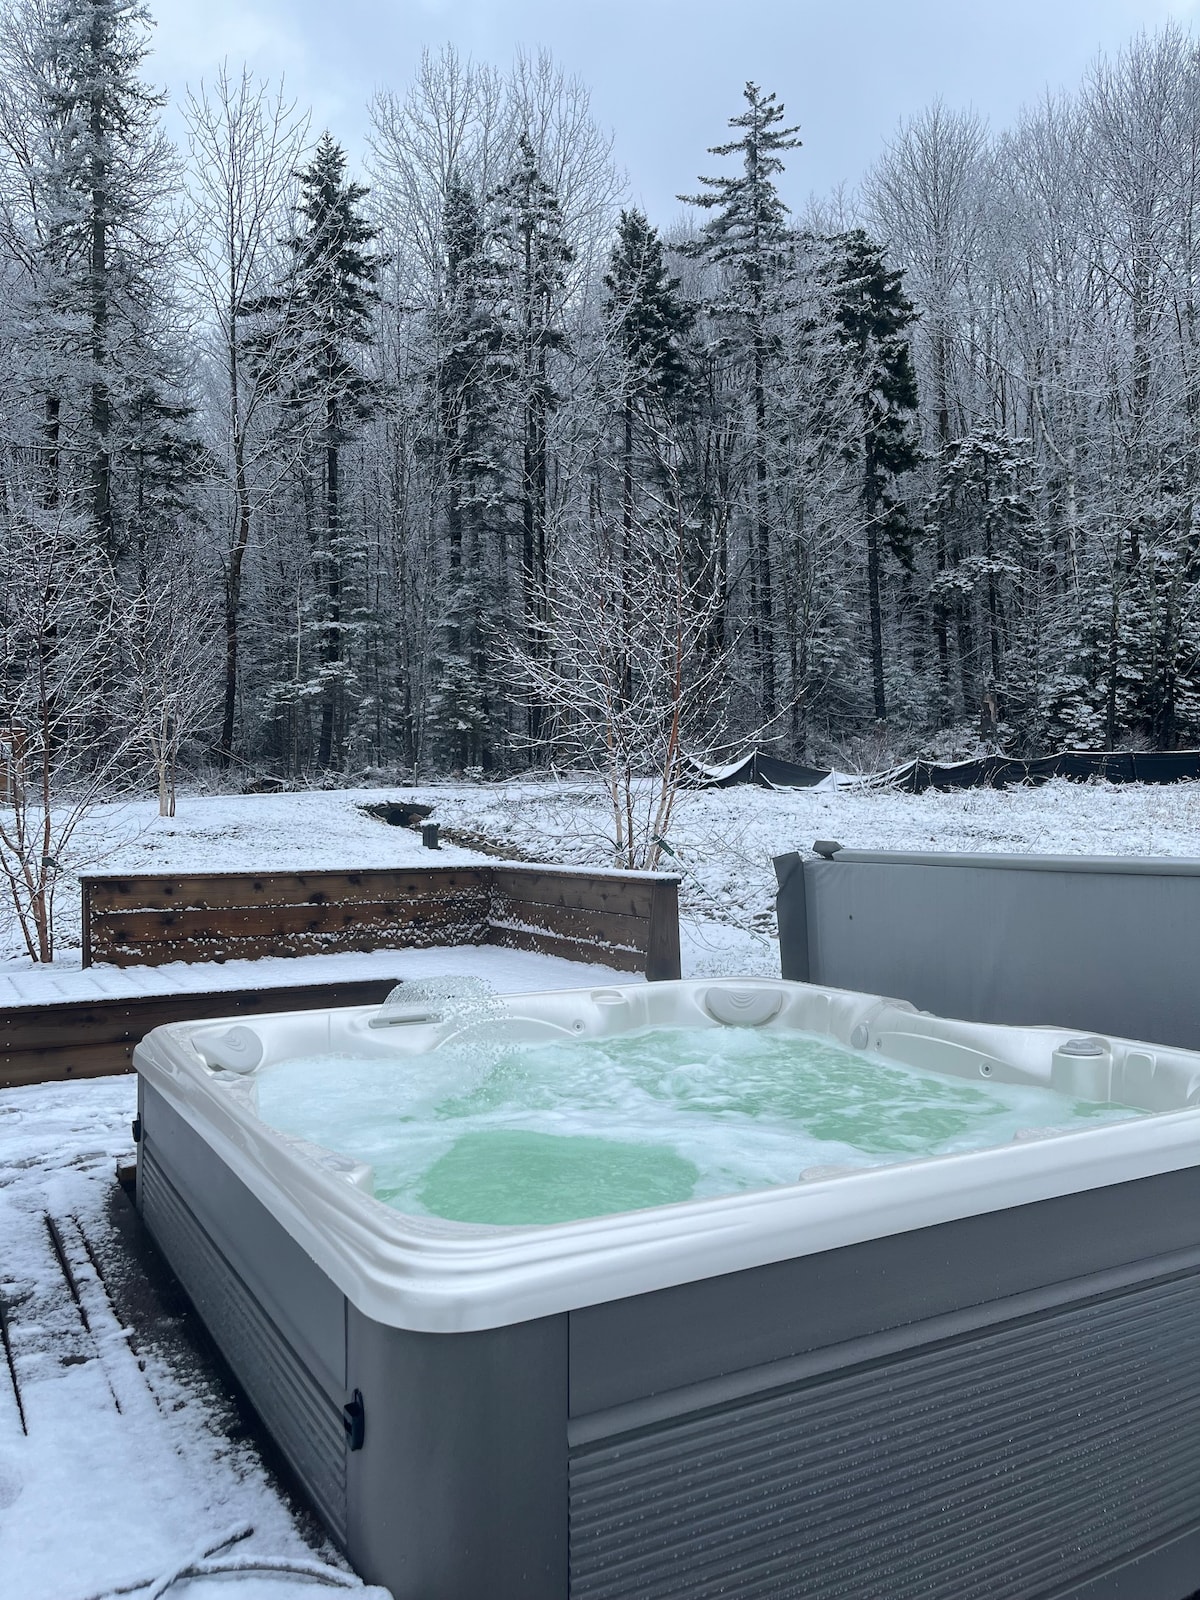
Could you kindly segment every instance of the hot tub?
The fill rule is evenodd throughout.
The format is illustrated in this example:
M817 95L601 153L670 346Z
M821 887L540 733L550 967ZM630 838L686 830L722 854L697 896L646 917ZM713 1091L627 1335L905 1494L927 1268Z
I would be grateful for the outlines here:
M389 1586L399 1600L649 1600L799 1596L823 1600L1012 1600L1060 1595L1182 1600L1200 1585L1200 1054L1060 1030L977 1025L939 1019L882 997L758 980L667 983L507 997L484 1029L539 1045L619 1041L626 1055L657 1029L755 1029L778 1052L781 1035L814 1035L857 1056L930 1072L950 1086L1000 1084L1010 1095L1050 1089L1085 1105L1070 1125L1006 1128L1002 1143L926 1156L886 1152L867 1164L798 1162L791 1180L563 1222L495 1225L410 1214L375 1197L370 1163L267 1124L258 1101L278 1065L315 1056L429 1077L462 1021L425 1004L294 1014L160 1027L139 1046L138 1202L145 1222L334 1537L365 1579Z

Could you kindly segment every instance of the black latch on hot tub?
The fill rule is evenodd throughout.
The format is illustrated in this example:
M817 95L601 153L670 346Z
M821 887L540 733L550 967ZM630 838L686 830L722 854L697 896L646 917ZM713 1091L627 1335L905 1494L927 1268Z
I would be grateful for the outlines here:
M350 1451L356 1451L362 1448L365 1436L365 1407L361 1391L356 1389L353 1393L352 1399L343 1406L343 1421L347 1439L347 1446Z

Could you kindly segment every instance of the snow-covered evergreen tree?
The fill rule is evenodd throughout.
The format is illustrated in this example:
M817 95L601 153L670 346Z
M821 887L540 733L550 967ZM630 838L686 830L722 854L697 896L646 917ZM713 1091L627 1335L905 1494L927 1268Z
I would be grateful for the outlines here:
M443 215L441 287L432 320L435 439L445 534L444 591L430 697L429 723L434 755L452 769L490 769L495 759L493 719L497 698L488 662L502 621L490 603L485 562L498 543L503 475L501 392L510 367L504 348L500 275L488 249L479 204L460 172L451 173Z
M936 498L930 509L932 521L952 531L951 548L960 553L937 582L952 594L953 608L968 616L970 637L979 643L967 666L983 742L994 747L1015 728L1022 753L1038 753L1047 733L1053 654L1062 642L1046 558L1044 532L1038 506L1036 469L1027 440L1014 439L992 423L981 422L964 438L952 441L938 465Z
M45 199L44 230L48 272L47 310L67 333L68 348L82 393L75 423L83 442L90 519L99 545L115 563L125 555L135 490L125 482L115 455L128 462L127 447L183 411L170 394L149 310L165 287L156 245L163 232L161 209L173 175L172 155L157 123L164 99L146 85L139 73L148 50L150 16L139 0L65 0L59 11L43 13L39 63L44 102L40 141L31 172L33 191ZM47 460L60 460L61 396L47 394Z
M529 649L535 647L547 622L552 533L550 495L550 423L561 398L551 359L567 347L567 334L563 314L567 272L575 253L566 235L558 196L540 172L538 155L528 130L521 130L513 169L491 195L488 247L498 273L501 345L510 395L512 496L518 524L521 601ZM544 730L545 712L535 697L529 701L527 735L535 745Z
M872 688L875 718L884 723L888 713L884 667L882 592L882 564L885 553L910 566L914 529L897 482L919 464L920 452L914 426L918 395L907 333L917 315L903 288L903 273L889 268L884 249L859 228L832 241L836 326L849 360L856 401L855 428L843 447L859 463L862 524L865 536L867 593Z
M787 212L775 181L784 168L782 152L799 147L798 127L784 127L784 106L750 81L745 87L746 110L729 120L740 136L709 149L712 155L741 157L740 173L700 178L701 192L679 198L711 212L695 248L723 272L712 309L748 367L750 457L752 465L752 530L749 597L754 661L759 680L762 717L769 724L777 713L770 467L770 437L777 420L768 414L768 366L772 356L771 315L776 305L777 288L788 258Z
M360 541L342 494L343 451L375 410L380 386L365 368L360 353L372 343L380 261L371 247L377 231L361 210L368 190L347 177L345 152L325 131L309 163L300 172L295 227L286 240L289 259L285 276L275 289L246 309L264 324L253 342L259 361L272 363L296 450L314 577L303 626L314 644L313 675L297 684L298 692L315 700L320 709L315 758L322 770L342 761L355 663L349 643L367 622L360 569Z

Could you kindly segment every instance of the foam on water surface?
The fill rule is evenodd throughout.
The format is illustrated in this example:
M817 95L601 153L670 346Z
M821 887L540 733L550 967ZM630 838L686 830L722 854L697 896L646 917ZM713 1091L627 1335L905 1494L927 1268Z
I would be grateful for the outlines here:
M808 1168L870 1166L1001 1145L1029 1129L1074 1129L1140 1115L1130 1108L1071 1099L1048 1089L960 1079L919 1070L797 1032L731 1028L661 1028L596 1040L504 1045L503 1024L491 1022L428 1054L372 1059L325 1056L282 1061L257 1073L260 1115L272 1126L373 1165L376 1197L404 1212L493 1225L550 1223L793 1182Z

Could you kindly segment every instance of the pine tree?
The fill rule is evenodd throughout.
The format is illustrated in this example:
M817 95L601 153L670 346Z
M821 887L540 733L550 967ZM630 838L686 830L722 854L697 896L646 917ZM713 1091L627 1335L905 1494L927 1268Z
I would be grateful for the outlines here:
M640 209L634 207L621 213L604 283L607 293L603 308L606 323L623 363L622 391L635 399L668 404L683 395L690 377L689 362L684 343L694 323L694 310L682 299L680 279L669 272L665 264L663 240Z
M132 470L129 501L124 518L130 565L137 588L142 589L156 567L170 564L194 544L201 517L202 487L211 479L213 462L196 435L193 405L176 401L149 377L132 391L120 393L120 431L115 434L116 449Z
M610 551L609 570L615 574L620 591L619 605L625 620L624 638L631 637L632 586L635 581L634 530L639 501L636 484L635 441L639 430L645 437L643 453L650 476L662 479L667 453L665 434L689 385L690 373L684 342L695 318L693 310L680 297L680 281L666 270L662 240L637 208L622 212L604 283L607 293L602 309L604 334L615 361L614 387L621 427L620 460L621 541L619 551ZM633 699L632 662L627 656L620 679L626 704ZM638 552L644 562L650 552Z
M861 508L867 548L867 583L872 687L875 717L881 723L887 716L882 627L881 564L885 550L908 565L914 532L905 507L895 494L895 480L915 467L921 459L914 426L918 395L907 333L917 315L903 288L903 273L888 268L885 249L859 228L833 240L833 280L836 298L835 320L852 368L857 402L857 437L845 446L861 463Z
M709 149L714 156L742 156L742 171L734 176L701 177L702 192L678 198L715 213L703 230L698 250L709 260L729 269L729 299L716 309L742 323L750 359L753 414L752 450L754 497L751 575L751 606L755 653L761 675L763 715L768 723L776 714L776 679L774 657L774 615L769 488L769 434L767 374L771 343L767 326L772 294L784 260L788 234L787 211L774 181L784 168L782 152L799 147L798 126L782 127L784 108L772 93L766 95L750 81L743 90L748 109L729 120L730 127L742 130L740 137Z
M1157 749L1192 748L1200 739L1200 586L1172 531L1155 528L1153 519L1143 515L1095 544L1071 630L1061 629L1052 713L1060 739L1073 745L1114 750L1131 743Z
M995 744L1002 723L1008 725L1022 749L1041 754L1047 723L1047 690L1051 669L1048 654L1056 642L1051 606L1052 576L1045 572L1045 554L1036 500L1037 479L1029 441L1011 437L995 424L986 420L949 445L939 462L936 499L931 509L935 525L947 529L959 557L941 580L950 606L969 608L972 635L982 640L983 671L979 697L981 738Z
M315 609L320 717L317 758L319 767L330 768L344 729L347 687L352 673L345 642L352 620L346 614L344 590L352 548L345 522L340 473L342 449L374 411L379 397L378 384L364 372L354 353L372 342L380 259L370 248L377 232L360 211L368 189L346 178L346 155L328 132L322 135L311 162L299 173L298 225L285 242L292 260L285 280L276 292L246 309L265 318L269 329L256 340L261 357L276 361L287 388L284 398L304 440L311 434L319 440L321 521L316 556L321 593Z
M485 649L489 601L484 585L483 558L494 515L499 474L498 391L503 375L496 267L488 254L478 203L457 169L448 183L442 223L442 280L431 323L435 349L433 384L436 418L435 450L440 464L446 535L446 577L429 717L437 755L453 768L490 767L493 757L491 738L492 696Z
M634 513L634 433L639 411L650 421L664 421L689 387L690 369L685 342L694 322L694 310L680 298L680 280L669 273L665 265L662 240L643 212L636 208L622 212L604 283L607 293L603 308L606 332L620 361L617 381L622 423L622 503L624 542L627 550Z
M552 379L550 357L567 346L562 317L562 297L574 251L566 237L560 205L552 186L542 177L533 140L527 130L520 134L516 167L492 195L493 218L488 245L500 275L504 355L518 415L520 463L517 493L521 534L524 621L530 647L546 627L549 565L548 536L548 432L551 415L560 398ZM545 710L535 699L529 704L527 731L531 746L536 747L544 732Z
M48 123L55 130L39 175L56 213L47 217L47 243L59 276L54 295L59 312L82 319L87 380L86 444L89 511L97 541L112 561L119 557L123 538L114 501L113 444L119 425L117 391L138 392L145 386L128 381L129 323L136 330L144 326L145 306L156 298L150 283L155 209L165 190L170 162L156 119L166 100L143 84L137 74L148 50L149 12L136 0L66 0L43 35ZM47 396L45 433L49 461L56 466L59 454L60 395Z
M0 125L3 139L4 243L19 244L22 384L28 470L18 501L28 526L71 530L87 542L110 587L90 589L97 610L89 619L98 644L90 736L96 761L121 742L128 715L120 696L127 672L99 642L112 634L111 606L133 603L160 562L174 559L179 542L192 547L200 505L201 454L184 360L175 342L176 308L169 278L172 261L163 207L174 162L156 123L162 100L137 75L146 53L149 18L141 6L121 0L64 0L61 5L20 4L4 16L0 58ZM44 640L48 664L70 641L56 619ZM35 504L43 522L28 517Z

